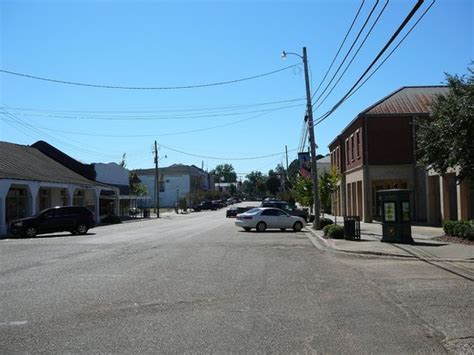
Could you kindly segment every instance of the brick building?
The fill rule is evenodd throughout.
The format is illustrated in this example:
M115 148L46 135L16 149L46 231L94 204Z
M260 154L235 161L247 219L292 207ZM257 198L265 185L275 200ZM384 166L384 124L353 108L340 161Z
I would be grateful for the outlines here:
M411 203L413 220L437 225L444 219L472 218L474 195L470 186L465 182L459 185L454 182L455 172L439 176L417 165L415 159L417 118L429 117L431 111L430 104L436 96L446 94L449 88L442 86L417 86L415 87L403 87L382 99L357 115L329 145L332 165L336 165L341 173L341 180L338 188L333 197L333 213L340 215L359 215L364 221L369 222L380 217L380 206L376 196L377 190L397 188L407 188L413 190Z

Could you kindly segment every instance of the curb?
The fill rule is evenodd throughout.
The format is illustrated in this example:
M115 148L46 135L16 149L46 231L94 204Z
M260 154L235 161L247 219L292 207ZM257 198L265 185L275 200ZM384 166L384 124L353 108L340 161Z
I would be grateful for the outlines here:
M308 238L315 248L322 250L331 251L337 253L341 253L353 255L368 256L391 257L401 258L408 259L415 259L420 260L420 258L428 261L449 262L460 262L473 263L474 260L468 259L451 259L431 258L419 256L385 252L367 251L343 250L337 249L331 244L330 240L323 237L319 231L316 231L311 228L307 228L312 236L308 235Z

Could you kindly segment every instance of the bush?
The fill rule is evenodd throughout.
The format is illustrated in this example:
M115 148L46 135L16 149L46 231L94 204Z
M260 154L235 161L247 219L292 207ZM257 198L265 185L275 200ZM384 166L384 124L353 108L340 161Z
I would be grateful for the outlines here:
M455 221L445 220L443 223L443 229L445 233L445 234L450 235L454 235L453 233L454 227L456 222Z
M443 229L447 235L453 236L470 240L474 240L474 221L444 221Z
M322 218L321 220L320 218L320 229L324 229L325 226L332 225L333 223L334 222L330 219L326 218Z
M334 225L327 225L323 227L323 230L324 236L328 236L328 233L329 229Z
M336 225L332 224L334 225L329 225L327 232L328 237L336 239L340 239L344 238L344 230L342 226Z

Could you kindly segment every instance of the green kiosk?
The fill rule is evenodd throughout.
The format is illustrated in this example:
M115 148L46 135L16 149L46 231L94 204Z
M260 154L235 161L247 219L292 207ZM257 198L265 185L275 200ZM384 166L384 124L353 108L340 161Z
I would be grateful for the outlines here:
M380 202L382 219L382 242L403 243L413 243L414 241L411 234L411 215L410 196L412 192L411 190L401 189L393 189L389 190L381 190L377 191L377 195Z

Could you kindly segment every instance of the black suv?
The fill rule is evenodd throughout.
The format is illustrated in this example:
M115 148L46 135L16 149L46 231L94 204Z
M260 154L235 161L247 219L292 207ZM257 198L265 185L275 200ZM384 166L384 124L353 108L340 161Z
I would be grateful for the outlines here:
M34 237L38 234L52 233L59 232L68 231L74 234L86 234L89 229L95 227L95 214L85 207L75 206L65 206L63 207L55 207L43 210L35 216L16 220L10 223L10 232L15 235L25 236L30 238Z
M215 203L208 201L204 202L202 202L195 207L194 210L194 211L198 212L204 210L217 210L218 208L218 207Z
M266 200L262 202L261 207L271 207L278 208L286 212L291 215L296 216L303 218L307 223L308 221L308 212L304 210L298 209L290 206L287 202L283 201L275 200Z

